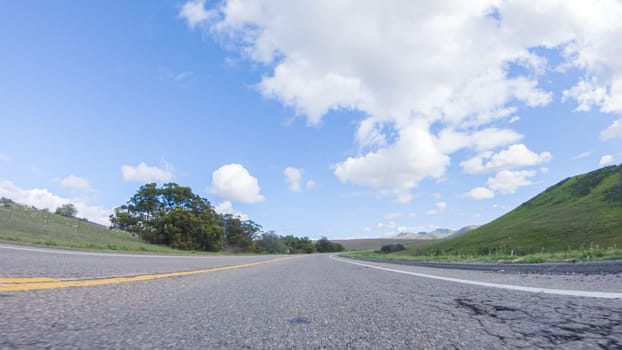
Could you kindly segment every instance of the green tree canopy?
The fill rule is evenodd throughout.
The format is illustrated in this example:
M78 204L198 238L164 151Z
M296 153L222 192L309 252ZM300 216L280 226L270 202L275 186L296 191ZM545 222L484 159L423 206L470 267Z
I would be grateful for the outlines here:
M328 252L339 252L344 250L345 249L341 244L329 241L326 237L323 237L315 243L317 251L321 253Z
M70 203L68 203L56 208L55 213L55 214L67 217L74 217L76 216L78 212L74 205Z
M273 231L272 231L262 233L260 238L257 241L257 246L258 250L273 254L284 253L289 253L288 248L284 243L283 237L280 236Z
M238 216L234 216L230 214L223 215L225 235L225 245L234 250L245 251L250 252L255 250L254 241L261 230L261 226L250 220L242 221Z
M286 245L289 250L289 253L296 254L307 253L312 253L316 250L315 246L311 240L307 237L296 237L292 235L288 235L283 237L284 244Z
M178 249L218 251L222 248L224 241L224 229L221 216L216 213L208 200L193 193L189 187L181 186L175 183L168 183L159 188L154 182L140 187L136 193L126 204L116 208L110 218L113 227L134 233L150 243L163 244Z

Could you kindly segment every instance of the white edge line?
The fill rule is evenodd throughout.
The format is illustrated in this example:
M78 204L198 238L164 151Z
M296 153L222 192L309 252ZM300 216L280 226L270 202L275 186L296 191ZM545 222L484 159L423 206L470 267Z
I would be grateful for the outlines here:
M559 295L596 298L617 299L622 299L622 293L612 292L597 292L591 291L569 290L519 286L513 285L484 282L468 280L446 277L431 275L413 272L381 267L337 258L332 255L328 257L333 260L356 265L377 269L390 272L398 273L439 280L466 284L487 287L521 291L535 293L539 293Z
M33 248L17 246L4 245L0 244L0 249L8 249L13 250L37 252L57 254L76 255L96 256L115 257L160 258L181 258L204 259L211 259L226 258L231 257L226 255L218 256L203 256L181 255L163 255L131 254L115 253L113 252L107 253L63 250L47 248ZM250 256L238 256L241 257L254 257L249 255Z

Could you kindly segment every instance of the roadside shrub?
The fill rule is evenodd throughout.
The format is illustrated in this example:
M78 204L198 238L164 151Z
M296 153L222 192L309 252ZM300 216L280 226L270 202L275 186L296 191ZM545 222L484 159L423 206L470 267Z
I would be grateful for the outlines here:
M386 253L392 253L397 252L403 250L405 250L405 247L401 244L386 244L388 245L383 245L380 250L381 252Z
M1 199L0 197L0 202L3 206L7 208L11 206L14 202L10 199L3 197Z
M340 252L345 250L345 248L341 244L334 242L329 241L326 237L322 237L321 239L315 242L315 244L317 252L321 253L332 252Z

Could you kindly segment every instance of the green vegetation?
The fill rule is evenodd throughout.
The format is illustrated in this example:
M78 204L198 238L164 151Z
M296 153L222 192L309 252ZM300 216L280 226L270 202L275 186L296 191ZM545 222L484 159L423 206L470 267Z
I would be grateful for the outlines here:
M71 217L75 215L75 207L69 204L56 209L59 215L19 205L3 197L0 209L0 239L70 247L148 251L174 251L173 249L209 251L288 253L337 252L345 250L343 241L331 242L324 237L313 244L307 237L281 236L272 231L263 232L261 226L252 221L229 215L218 215L207 200L192 193L191 188L169 183L159 188L154 184L142 185L127 204L117 208L111 218L113 230ZM465 260L533 262L555 260L593 260L622 258L622 225L622 165L607 167L562 181L505 215L487 224L456 238L433 241L420 241L401 250L406 241L358 240L367 244L374 244L376 249L386 246L377 252L366 251L350 255L389 259L440 260L449 261ZM143 240L160 245L146 244Z
M149 244L127 232L116 230L111 230L107 227L91 223L81 219L67 217L25 206L15 203L3 197L0 207L0 240L13 241L23 243L74 248L156 252L178 252L167 247Z
M380 250L380 252L385 253L393 253L405 250L405 249L404 245L400 244L386 244L388 245L383 245Z
M243 221L238 217L233 216L229 214L223 216L225 239L225 247L232 252L256 252L260 251L257 247L254 241L261 230L261 226L250 220Z
M273 231L272 231L262 233L261 238L256 241L256 243L258 250L270 253L295 254L308 254L316 251L316 245L309 238L305 237L300 238L289 235L287 236L279 236Z
M76 216L77 214L77 210L73 204L69 203L65 204L60 207L56 208L55 213L57 215L59 215L72 218Z
M76 248L175 253L186 251L201 252L205 251L235 253L270 253L295 254L343 251L343 246L323 238L315 243L307 237L281 236L272 231L263 232L261 226L250 220L243 220L231 215L220 215L216 213L207 200L193 194L190 188L171 183L159 188L154 184L143 185L127 204L115 209L115 213L111 216L112 228L89 222L85 219L74 218L77 212L73 204L66 204L58 208L54 213L18 204L7 198L0 198L0 240L13 241L31 244Z
M175 249L190 250L218 251L222 249L225 237L225 229L222 216L218 215L207 200L193 193L189 187L180 186L174 183L165 184L159 189L154 182L140 187L136 194L124 205L115 209L114 214L110 216L112 227L133 233L149 243L165 245Z
M516 256L539 253L548 253L578 250L583 251L592 247L606 248L611 247L622 247L622 166L611 166L567 179L551 187L507 214L464 235L444 241L427 243L410 247L409 252L413 255L454 255L458 254L477 255L495 254Z
M363 251L361 256L388 259L438 260L447 261L471 260L488 261L509 260L519 262L535 262L557 260L597 260L622 258L622 227L622 165L607 167L585 174L569 178L551 187L507 214L487 224L465 234L451 239L421 242L408 246L405 251L391 254L381 254Z
M333 242L341 244L346 250L350 251L369 250L373 250L380 249L383 245L392 244L402 244L405 246L425 241L420 239L392 238L378 238L374 239L357 239L337 240L333 240Z
M262 233L261 237L257 243L259 249L272 254L284 253L288 253L287 249L282 238L274 232L271 231L269 232Z
M315 243L317 252L323 253L330 252L340 252L345 250L345 249L341 244L329 241L326 237L323 237Z
M126 204L116 208L110 218L113 228L131 232L150 243L165 245L175 249L189 250L261 253L289 253L336 252L345 249L340 245L323 238L314 244L307 237L281 236L272 231L263 233L261 226L251 220L243 220L230 214L218 215L208 200L193 193L190 188L173 183L164 184L160 189L154 182L140 187Z
M622 259L622 249L613 247L609 248L596 248L592 247L584 250L571 250L555 252L544 252L524 255L519 257L505 254L497 254L475 255L470 254L426 255L411 255L406 251L390 254L372 250L348 252L340 255L354 258L378 260L398 260L421 261L456 262L501 262L524 263L561 262L595 261L614 260Z
M291 235L281 237L286 247L287 247L288 253L300 254L303 253L307 254L314 253L317 249L316 244L311 241L308 237L303 237L299 238Z

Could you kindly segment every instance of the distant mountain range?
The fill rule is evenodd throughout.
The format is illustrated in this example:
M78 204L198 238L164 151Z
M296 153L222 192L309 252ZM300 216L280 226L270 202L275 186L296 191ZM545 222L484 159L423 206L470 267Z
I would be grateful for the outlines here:
M406 239L436 239L451 238L459 236L464 234L472 230L477 228L478 226L474 225L470 225L462 228L458 230L453 230L445 228L439 228L434 230L430 232L419 232L415 233L407 232L402 232L393 237L395 238Z

